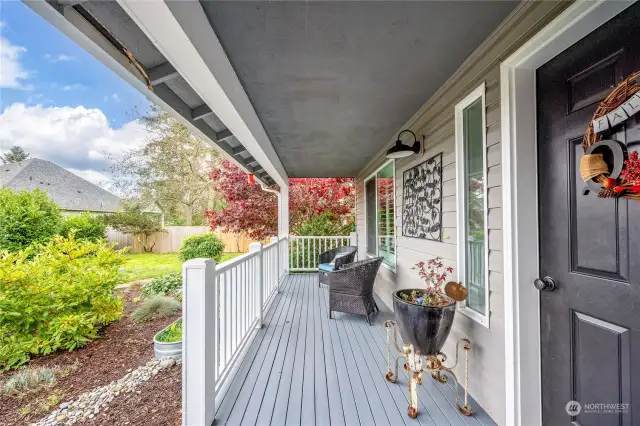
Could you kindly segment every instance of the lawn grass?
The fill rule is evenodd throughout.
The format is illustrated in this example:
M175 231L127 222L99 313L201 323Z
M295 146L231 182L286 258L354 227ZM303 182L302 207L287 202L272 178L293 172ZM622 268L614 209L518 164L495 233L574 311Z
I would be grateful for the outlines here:
M139 280L158 277L168 273L181 271L183 261L179 259L177 253L136 253L124 255L125 262L121 269L122 282L124 283ZM244 253L224 253L220 263L224 262L240 255Z

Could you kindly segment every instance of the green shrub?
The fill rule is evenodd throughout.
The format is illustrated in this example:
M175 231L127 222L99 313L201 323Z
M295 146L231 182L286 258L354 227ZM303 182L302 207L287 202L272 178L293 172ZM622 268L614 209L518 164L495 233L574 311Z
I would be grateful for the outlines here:
M181 260L185 261L196 258L210 258L214 259L218 262L221 258L224 250L224 245L217 235L208 232L207 234L195 235L189 237L184 240L181 248L179 256Z
M0 339L0 369L7 369L26 363L34 354L47 354L60 349L73 350L86 344L97 336L99 328L120 318L122 314L122 298L113 295L114 289L119 281L118 269L122 262L122 251L116 251L104 242L78 241L71 237L55 236L50 242L13 253L5 251L0 252Z
M174 323L159 334L157 340L161 342L168 343L178 342L182 340L182 319L180 319Z
M178 312L181 305L178 301L173 298L165 296L155 296L142 302L140 306L135 309L132 315L134 322L141 322L152 319L171 316Z
M106 226L102 218L98 216L86 212L78 215L69 216L64 219L61 226L60 235L67 237L73 232L77 240L99 241L105 239Z
M36 387L42 384L53 384L55 381L56 372L52 369L48 368L25 368L12 376L3 384L2 389L4 393L19 393Z
M0 189L0 250L6 250L12 252L21 250L32 244L43 243L47 241L60 230L62 219L58 206L49 198L45 192L39 190L29 191L24 190L16 192L4 187Z
M319 215L314 216L308 221L302 224L298 231L298 235L303 236L348 236L351 232L355 231L355 226L353 222L345 223L341 223L342 219L338 217L330 210Z
M175 296L179 294L182 286L182 274L179 272L173 272L165 275L161 277L155 278L150 282L143 286L141 292L141 296L146 299L156 296Z

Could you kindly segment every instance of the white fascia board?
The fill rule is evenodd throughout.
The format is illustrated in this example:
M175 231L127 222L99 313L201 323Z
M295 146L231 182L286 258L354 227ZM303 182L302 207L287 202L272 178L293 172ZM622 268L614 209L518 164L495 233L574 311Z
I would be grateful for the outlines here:
M167 3L161 0L150 1L128 0L117 0L121 6L173 66L273 179L282 187L288 186L288 176L231 64L200 3L196 1L187 1Z
M60 31L142 94L151 102L157 105L167 112L173 118L188 128L192 134L205 141L211 141L210 145L218 152L229 159L242 170L248 173L252 173L235 158L224 151L217 144L157 95L146 87L146 83L127 59L121 56L117 49L104 40L104 44L97 30L94 39L90 35L93 27L81 25L83 18L78 15L79 20L74 17L75 11L67 7L64 12L64 16L51 5L44 0L25 0L24 3L48 22ZM256 176L256 180L262 181Z

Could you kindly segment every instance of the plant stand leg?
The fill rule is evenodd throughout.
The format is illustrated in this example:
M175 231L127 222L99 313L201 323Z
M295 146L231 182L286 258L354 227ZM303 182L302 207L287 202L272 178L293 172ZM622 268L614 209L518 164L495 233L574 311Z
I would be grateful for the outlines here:
M406 366L408 370L409 377L408 388L408 398L409 402L408 411L408 416L411 418L416 418L418 414L418 401L417 386L422 383L423 357L415 352L413 345L409 344L405 344L403 347L403 351L407 362Z
M409 379L408 387L409 397L408 416L413 419L417 418L418 414L418 402L417 385L422 382L422 372L412 372Z

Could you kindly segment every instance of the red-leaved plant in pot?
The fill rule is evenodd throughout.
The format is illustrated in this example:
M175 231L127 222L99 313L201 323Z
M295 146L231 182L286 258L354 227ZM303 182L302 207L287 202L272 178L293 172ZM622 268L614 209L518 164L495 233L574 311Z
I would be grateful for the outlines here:
M426 287L400 290L394 293L394 310L398 329L404 342L413 344L415 351L421 355L434 355L440 352L449 334L455 314L456 302L466 298L466 289L459 283L451 282L445 285L447 274L453 273L453 268L444 266L439 256L426 262L418 262L413 269L417 270L420 277L425 283Z

